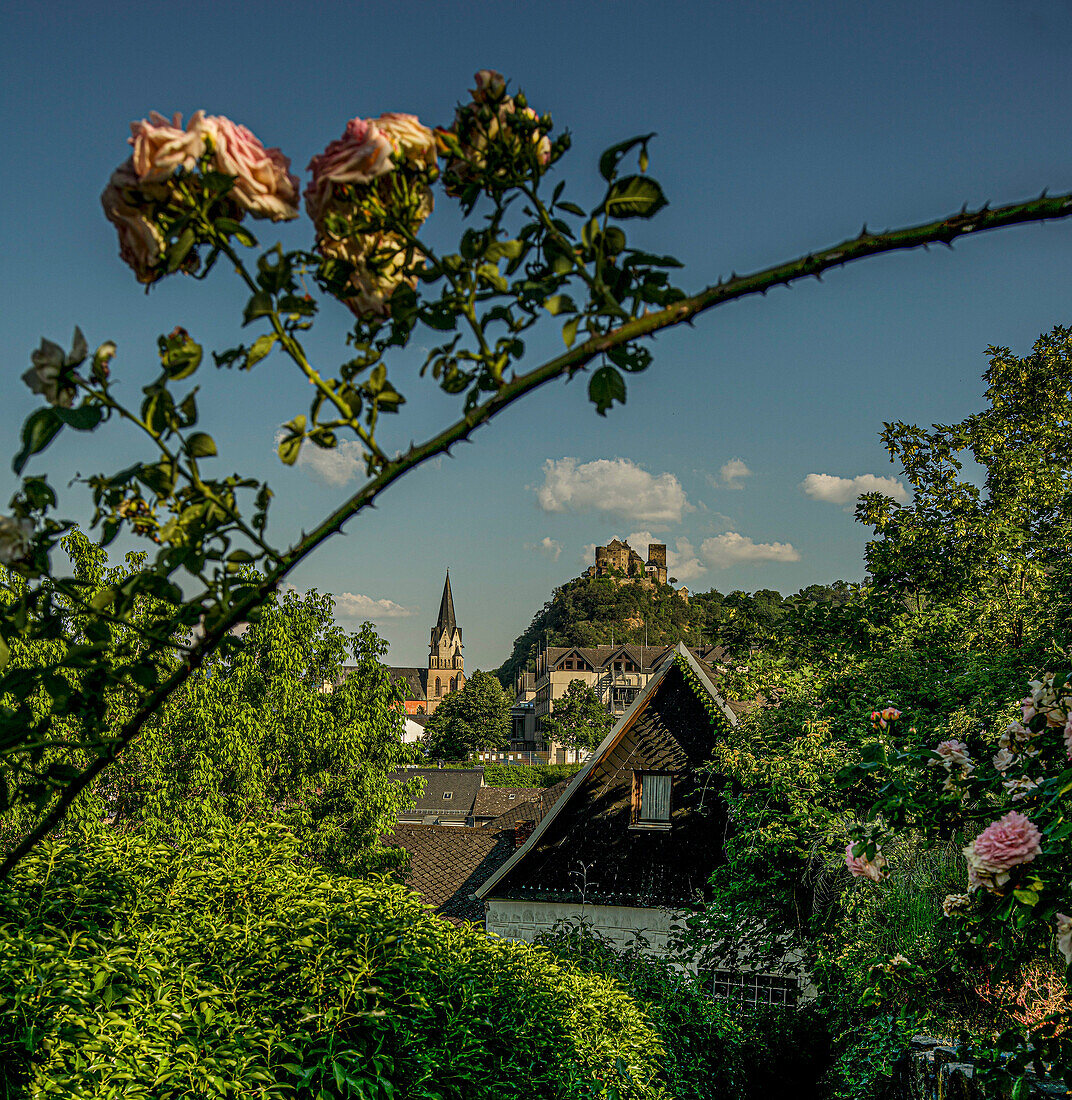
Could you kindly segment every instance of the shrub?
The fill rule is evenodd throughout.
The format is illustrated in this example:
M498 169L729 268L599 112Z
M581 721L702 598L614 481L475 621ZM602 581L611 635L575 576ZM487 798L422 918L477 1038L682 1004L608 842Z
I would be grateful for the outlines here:
M58 839L36 849L0 889L0 1069L10 1093L127 1100L222 1096L442 1100L465 1097L655 1098L662 1095L654 1079L664 1052L659 1037L627 995L613 983L559 964L545 949L493 940L434 918L415 897L396 884L336 878L299 860L296 842L273 826L240 828L181 850L136 834L106 834L81 845Z

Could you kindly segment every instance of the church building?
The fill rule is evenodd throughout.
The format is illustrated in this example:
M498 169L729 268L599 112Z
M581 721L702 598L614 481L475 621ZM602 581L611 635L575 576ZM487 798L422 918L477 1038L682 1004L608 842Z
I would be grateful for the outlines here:
M464 684L462 630L457 624L448 568L437 621L430 634L430 650L427 668L411 667L388 667L394 679L404 681L406 690L405 709L407 714L432 714L443 697L461 689Z

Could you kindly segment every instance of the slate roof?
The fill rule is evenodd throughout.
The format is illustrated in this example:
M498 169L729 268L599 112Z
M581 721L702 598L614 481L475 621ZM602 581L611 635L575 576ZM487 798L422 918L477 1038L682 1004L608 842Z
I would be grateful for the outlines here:
M563 780L551 787L542 789L539 800L523 802L484 825L483 829L494 830L506 828L512 829L518 821L539 823L566 790L570 780Z
M473 812L476 818L494 818L511 810L526 802L535 802L541 799L543 788L513 788L485 786L478 791Z
M428 670L424 668L412 667L389 666L387 670L394 681L403 680L407 691L406 698L417 700L425 700L427 696L427 682Z
M451 635L458 630L453 601L448 568L436 626L433 630L433 636L441 636L444 631Z
M418 777L425 778L424 792L417 800L412 810L402 812L405 818L432 816L462 823L472 815L475 801L483 779L483 768L469 769L408 768L396 770L389 778L399 782Z
M484 917L484 903L473 896L475 890L513 854L515 847L513 829L496 831L440 826L397 824L392 834L383 836L382 843L389 847L404 847L411 855L404 881L438 914L458 925L466 921L482 924Z

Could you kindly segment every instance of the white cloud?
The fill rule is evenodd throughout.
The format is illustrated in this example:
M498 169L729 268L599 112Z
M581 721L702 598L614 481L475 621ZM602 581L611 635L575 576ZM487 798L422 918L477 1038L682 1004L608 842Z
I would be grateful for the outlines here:
M561 543L547 536L537 543L525 543L525 549L536 551L548 557L553 561L557 561L561 554L563 548Z
M700 554L704 562L713 569L723 569L739 563L764 561L795 562L800 560L800 553L789 543L776 542L768 543L757 543L750 537L732 531L721 535L705 539L701 545Z
M578 465L575 458L565 457L559 460L547 459L544 465L544 483L535 489L540 507L546 512L603 512L627 521L642 522L659 527L680 522L683 514L693 509L678 478L672 473L651 474L627 458L600 459Z
M364 472L363 448L359 442L340 440L335 449L325 450L307 441L302 447L295 465L304 469L317 479L333 487L339 487L346 484ZM279 429L274 437L277 445L286 433Z
M809 473L799 485L806 494L813 499L830 503L846 505L853 504L860 495L866 493L879 493L891 498L900 503L906 503L909 499L909 493L903 484L892 476L883 477L871 474L859 475L853 478L845 478L827 474Z
M404 607L389 599L377 599L361 594L343 592L334 596L335 604L335 614L340 617L363 620L379 621L412 616L416 613L414 609Z
M742 479L752 476L753 472L749 469L744 461L739 458L733 458L721 466L719 473L722 486L727 489L736 490L743 489Z
M687 538L682 536L675 540L673 547L667 545L667 573L682 583L690 581L706 572L706 568L697 556L694 546ZM631 533L625 541L646 559L648 543L663 542L663 538L657 537L649 531Z

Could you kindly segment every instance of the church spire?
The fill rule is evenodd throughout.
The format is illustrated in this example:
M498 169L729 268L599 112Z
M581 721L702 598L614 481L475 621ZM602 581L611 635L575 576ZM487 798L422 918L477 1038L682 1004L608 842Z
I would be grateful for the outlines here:
M435 633L441 636L445 630L449 634L453 633L457 628L448 568L446 573L446 577Z

